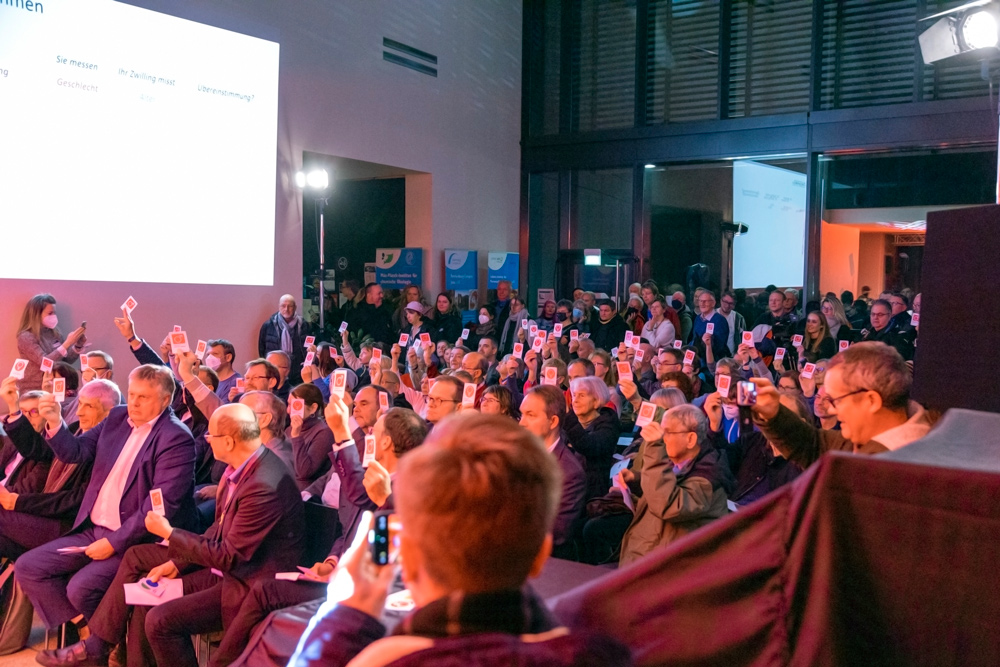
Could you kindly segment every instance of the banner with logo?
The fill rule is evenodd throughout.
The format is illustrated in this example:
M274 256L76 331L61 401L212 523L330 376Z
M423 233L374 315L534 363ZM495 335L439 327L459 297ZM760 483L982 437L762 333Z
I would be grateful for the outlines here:
M423 270L422 249L418 248L376 248L375 279L383 288L402 289L411 283L419 286L423 284Z
M445 265L445 289L453 292L455 304L462 316L463 322L467 323L475 320L479 304L478 289L478 250L446 249L444 253Z
M519 287L519 253L513 252L488 252L488 289L496 289L498 282L502 280L506 280L510 281L513 289L517 290Z

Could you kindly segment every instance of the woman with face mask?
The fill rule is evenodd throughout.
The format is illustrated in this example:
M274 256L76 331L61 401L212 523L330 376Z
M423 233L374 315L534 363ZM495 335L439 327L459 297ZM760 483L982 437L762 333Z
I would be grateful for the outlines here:
M22 393L41 388L43 374L40 367L43 358L70 363L75 363L86 344L85 328L82 326L69 333L64 340L58 326L58 318L56 314L56 300L51 294L46 293L33 296L25 306L19 327L17 337L18 357L29 362L19 386Z
M485 306L478 309L478 319L474 327L471 329L469 338L465 346L474 351L476 350L481 339L487 337L498 338L496 322L491 309Z

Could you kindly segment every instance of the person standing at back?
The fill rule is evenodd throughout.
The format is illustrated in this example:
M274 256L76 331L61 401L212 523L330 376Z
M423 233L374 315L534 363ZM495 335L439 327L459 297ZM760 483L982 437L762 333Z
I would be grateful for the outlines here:
M29 362L19 386L21 391L41 390L43 374L40 367L43 358L48 358L54 362L63 360L71 364L76 361L86 344L86 333L84 325L75 329L63 339L58 326L58 317L56 313L56 300L51 294L43 293L32 297L25 306L18 329L17 340L18 355Z

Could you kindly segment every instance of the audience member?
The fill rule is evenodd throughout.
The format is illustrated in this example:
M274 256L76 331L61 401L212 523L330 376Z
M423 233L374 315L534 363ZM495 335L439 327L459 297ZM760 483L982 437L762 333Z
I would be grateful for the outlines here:
M759 341L769 331L776 347L783 347L791 351L791 339L795 332L794 321L789 312L784 309L785 298L782 292L776 290L771 292L767 300L768 311L759 317L755 323L754 328L762 327L760 336L755 331L755 341Z
M452 376L445 375L435 378L429 389L428 395L426 400L427 412L425 417L431 429L449 415L462 410L462 399L464 388L464 383Z
M217 374L219 381L219 385L215 393L224 402L229 401L231 390L236 387L237 383L243 376L232 368L235 360L235 348L230 341L223 339L208 340L208 351L203 362Z
M514 396L511 390L505 386L499 385L493 385L485 389L482 400L480 402L480 411L484 414L490 414L510 417L516 421L520 419L518 408L514 401Z
M87 367L82 369L81 374L82 383L85 384L97 379L113 380L113 369L114 365L113 358L105 352L97 350L87 352L83 356L87 356Z
M403 573L418 609L397 631L397 636L379 640L386 632L379 619L396 568L375 568L365 538L372 517L366 516L355 542L333 577L349 584L330 588L352 592L331 598L321 607L290 663L295 667L345 664L369 645L368 651L404 660L418 651L420 663L484 665L506 663L561 665L599 664L611 666L631 664L628 650L602 638L559 631L557 639L551 639L557 624L542 602L524 584L529 577L539 574L552 548L551 530L559 506L559 467L537 438L509 421L496 416L476 415L454 418L433 433L426 444L403 458L396 481L399 513L403 527L399 547ZM418 643L408 634L427 638ZM445 476L453 482L439 484Z
M862 329L861 334L861 340L867 342L881 342L893 348L903 357L904 361L912 360L914 354L916 333L909 325L908 320L903 324L894 320L892 313L892 305L887 301L878 298L870 307L870 328Z
M582 377L573 381L569 387L572 395L571 410L564 421L564 433L571 449L586 458L587 494L588 499L600 496L606 492L615 448L620 430L619 418L615 410L607 405L610 399L609 387L600 379L595 377Z
M296 385L301 381L300 369L305 357L305 338L311 333L311 328L297 312L297 302L291 294L285 294L279 300L278 311L262 324L258 338L258 357L265 358L270 352L278 350L289 356L291 362L290 367L291 382Z
M72 331L63 339L58 326L58 317L56 313L56 300L51 294L43 293L32 297L25 306L18 326L17 347L19 357L29 361L24 376L20 383L21 391L39 390L42 385L42 372L40 367L43 357L54 361L64 360L72 364L86 347L86 327L82 326Z
M742 334L746 329L746 321L743 315L739 311L735 310L737 304L736 295L732 290L726 290L722 295L720 299L720 306L717 313L726 320L729 330L726 346L729 350L729 354L735 354L742 338Z
M383 307L384 291L378 283L370 283L365 286L364 292L365 296L363 301L353 310L349 324L350 331L358 335L358 340L362 340L362 336L371 337L375 342L390 345L393 341L392 315Z
M641 333L641 337L655 349L663 348L671 346L677 335L674 326L666 316L668 306L662 297L656 296L648 306L650 316Z
M286 431L286 435L290 440L294 457L294 467L296 482L300 490L304 490L327 472L331 466L329 455L334 442L332 433L327 426L323 415L325 404L319 388L311 384L301 384L291 391L289 398L290 425ZM291 400L300 399L304 402L302 415L292 414Z
M271 363L278 371L279 377L277 388L272 391L277 397L283 401L287 400L293 384L290 379L291 358L285 352L278 350L268 352L265 358L267 362Z
M703 290L697 298L698 313L693 325L693 344L700 357L705 358L709 350L714 360L726 357L729 353L728 341L730 337L729 325L725 317L715 311L716 302L714 294L708 290ZM712 334L707 333L707 324L712 324L714 328Z
M431 326L432 330L432 337L435 342L445 341L452 344L459 339L462 329L462 320L458 310L448 292L440 292L437 297L435 304L434 315Z
M821 312L826 321L831 337L836 341L845 341L853 342L854 338L854 334L852 326L845 311L844 306L838 298L834 296L828 296L822 300L821 308Z
M512 352L513 344L519 339L519 333L526 328L536 324L527 311L524 302L517 296L510 298L507 307L508 317L504 320L497 320L498 324L497 336L499 341L497 355L502 357Z
M509 317L512 283L508 280L499 280L496 289L496 300L490 303L486 307L489 312L490 318L496 322L497 326L501 326Z
M830 359L837 351L837 344L831 336L828 327L826 319L821 312L811 312L806 317L802 343L795 346L800 364L808 362L814 363L820 359Z
M259 437L261 444L269 449L285 463L293 477L295 470L295 458L292 444L285 436L285 426L287 415L285 404L272 393L268 391L248 391L238 402L251 408L257 418L260 433Z
M642 435L645 445L642 468L639 478L643 493L636 506L635 516L623 539L619 564L625 566L655 549L665 546L694 530L728 513L727 495L733 491L734 481L721 456L708 442L708 420L700 408L682 404L667 411L661 424L654 421L643 428Z
M151 510L150 490L160 489L166 518L179 526L194 526L193 479L195 451L191 432L177 419L170 407L175 383L168 368L143 364L130 373L127 406L115 407L104 421L79 437L69 433L53 396L46 394L39 399L38 410L46 422L45 434L56 457L66 463L93 464L93 473L70 533L26 553L17 560L16 577L45 625L51 629L71 620L90 619L114 577L125 551L132 546L152 539L142 522L146 513ZM58 551L68 547L86 548L82 553L63 554Z
M610 299L601 299L598 303L598 314L597 321L591 321L591 340L597 349L612 350L624 341L627 327L624 321L617 313L615 303Z
M796 417L790 410L781 406L777 389L766 379L754 379L758 392L757 402L753 407L754 418L767 439L789 460L805 468L827 451L841 450L862 454L873 454L898 449L926 435L931 427L930 419L922 407L910 399L911 374L901 356L892 348L881 343L870 342L856 344L832 358L826 371L824 387L829 399L829 414L836 417L842 426L840 431L818 429Z
M126 642L130 665L163 665L197 667L198 662L190 635L223 630L222 651L234 640L225 633L252 584L259 579L273 579L275 573L292 569L298 562L304 539L303 510L289 469L260 442L259 428L252 412L244 405L226 405L217 410L210 420L211 445L216 459L227 464L222 505L213 524L203 536L172 526L169 519L149 510L144 517L144 526L151 535L169 541L169 545L147 544L130 547L90 624L90 637L64 649L42 651L37 658L44 665L77 665L102 664L116 644ZM145 577L154 582L181 577L185 595L154 607L130 606L125 602L124 584L136 582Z
M478 323L470 332L467 342L467 346L471 349L478 349L479 344L484 340L489 339L495 340L497 333L497 324L498 320L493 316L492 311L487 305L479 309L478 319Z

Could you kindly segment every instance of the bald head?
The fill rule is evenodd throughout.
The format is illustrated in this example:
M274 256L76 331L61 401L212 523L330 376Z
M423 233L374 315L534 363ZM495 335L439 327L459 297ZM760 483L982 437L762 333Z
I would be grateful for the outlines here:
M279 300L278 313L287 321L291 321L295 316L297 309L297 304L295 298L290 294L284 294Z
M484 381L489 367L489 361L484 355L477 352L471 352L463 357L461 369L471 376L474 383L479 384Z
M260 431L255 413L249 406L242 404L231 404L222 406L214 411L210 419L207 435L215 458L235 468L241 466L260 446Z

